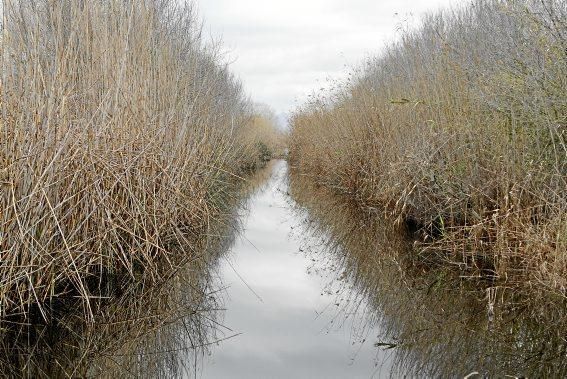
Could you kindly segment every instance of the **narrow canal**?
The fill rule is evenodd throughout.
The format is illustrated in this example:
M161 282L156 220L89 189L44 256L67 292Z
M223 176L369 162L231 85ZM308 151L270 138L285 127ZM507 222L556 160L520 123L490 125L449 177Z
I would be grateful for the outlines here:
M342 281L334 282L334 272L329 270L328 262L319 261L309 250L318 243L316 238L306 241L309 237L300 214L294 211L293 201L289 196L286 161L278 161L273 164L272 175L266 184L253 194L247 207L242 233L222 265L220 275L226 288L224 305L226 309L220 338L228 338L213 348L201 371L203 378L369 378L388 371L387 356L373 346L370 340L378 334L372 326L371 313L365 312L367 306L358 300L356 312L346 305L357 300L356 293L348 294Z

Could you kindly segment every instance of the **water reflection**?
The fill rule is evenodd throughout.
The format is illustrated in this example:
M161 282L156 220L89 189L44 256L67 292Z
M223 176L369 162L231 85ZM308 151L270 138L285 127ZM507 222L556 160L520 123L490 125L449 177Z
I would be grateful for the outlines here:
M31 318L29 323L21 324L8 319L2 321L0 353L0 370L5 377L51 378L76 377L174 377L193 368L189 366L194 359L187 359L205 346L209 339L207 331L214 327L214 310L218 308L203 275L180 268L179 272L169 272L161 283L145 289L143 282L117 283L121 293L93 302L94 320L86 321L81 310L68 302L52 305L49 322Z
M378 348L391 352L391 376L444 377L484 377L523 377L567 377L567 322L564 302L537 304L540 300L517 298L508 289L474 286L449 271L431 267L413 250L411 241L403 237L403 230L398 230L376 213L364 212L312 184L305 178L292 172L291 179L292 198L299 204L297 215L304 218L307 236L304 240L304 249L318 260L327 260L327 265L335 275L335 281L349 283L343 287L345 298L352 297L353 286L359 297L356 303L370 304L379 319L375 344ZM346 315L353 305L344 304Z
M377 350L368 340L368 336L377 335L363 304L359 308L356 317L341 317L337 301L338 287L327 287L327 278L309 274L317 270L312 259L301 252L302 241L290 236L290 232L301 235L303 227L295 213L290 211L287 183L287 163L279 160L274 168L274 175L265 189L255 194L247 208L248 214L244 222L244 231L221 268L222 285L227 286L225 304L226 312L223 321L226 336L238 335L219 344L212 352L202 371L203 378L369 378L382 372L389 372L389 368L382 365L388 353Z

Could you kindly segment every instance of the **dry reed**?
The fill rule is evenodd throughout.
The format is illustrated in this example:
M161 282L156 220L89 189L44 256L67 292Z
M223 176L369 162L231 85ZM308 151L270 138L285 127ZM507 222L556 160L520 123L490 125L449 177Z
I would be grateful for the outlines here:
M440 12L426 17L421 28L404 32L401 40L389 47L380 57L370 60L335 91L321 94L297 111L292 118L291 159L300 171L311 176L320 184L351 196L362 206L383 209L398 221L419 230L420 241L416 245L418 254L425 260L458 268L463 276L498 280L515 287L567 297L567 70L567 6L564 0L534 0L512 1L479 0L457 10Z
M254 107L254 111L248 127L242 134L240 144L244 146L250 156L257 156L257 161L250 162L249 168L253 169L260 165L264 165L269 160L276 157L284 157L286 145L285 135L277 126L277 119L274 112L267 105L257 104Z
M175 268L179 260L202 259L195 242L205 234L212 218L222 209L231 182L242 168L257 158L241 145L241 136L249 126L250 104L241 87L222 62L215 46L202 41L201 29L192 4L174 0L108 1L39 0L35 1L5 0L3 4L0 148L0 316L15 315L28 318L31 304L44 319L50 303L67 298L80 297L86 318L93 318L91 304L109 285L109 278L124 275L151 283L161 277L164 268Z

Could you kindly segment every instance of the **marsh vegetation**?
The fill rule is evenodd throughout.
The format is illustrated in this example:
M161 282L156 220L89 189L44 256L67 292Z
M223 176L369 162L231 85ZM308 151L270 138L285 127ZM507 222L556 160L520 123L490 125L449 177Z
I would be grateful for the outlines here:
M40 317L47 319L48 304L63 298L81 298L85 317L92 318L91 300L97 299L117 275L148 281L159 280L164 270L176 269L179 260L201 259L201 252L196 243L233 195L235 182L246 167L266 159L270 151L255 148L268 133L266 124L262 137L249 132L260 121L241 88L216 54L216 47L202 41L200 27L192 6L166 0L137 2L89 1L32 2L12 0L4 3L2 102L0 169L2 191L0 199L0 250L2 254L0 297L0 316L17 315L28 318L31 304Z
M220 261L239 248L239 235L253 247L253 254L262 253L241 229L249 209L270 254L248 260L249 269L262 267L279 316L266 321L264 329L290 325L291 337L304 338L314 331L309 319L335 309L331 319L343 328L356 316L365 335L355 341L331 339L328 358L320 354L322 343L299 354L295 344L278 359L283 375L312 359L341 361L335 354L347 345L365 353L374 374L387 376L424 374L435 377L466 375L566 376L567 276L567 6L564 0L474 0L469 5L428 15L420 28L407 30L379 56L369 59L330 91L317 93L292 114L290 135L278 131L276 115L267 106L253 103L231 71L219 44L208 41L192 1L162 0L120 1L116 0L3 0L1 21L0 142L0 372L9 377L174 377L198 373L203 358L219 340L239 334L224 323L223 285L218 285ZM271 310L227 260L238 279L260 302L261 308L245 308L247 321ZM306 276L330 272L333 289L314 287ZM302 281L311 283L306 292L276 298ZM290 323L302 308L302 327ZM295 233L301 246L286 239Z
M567 6L562 0L522 1L477 1L452 11L445 11L430 15L418 30L409 30L380 56L370 60L352 74L349 80L328 93L317 94L292 117L291 160L298 170L322 185L347 196L363 208L375 210L412 229L417 237L412 252L425 262L453 269L464 279L484 279L488 285L561 301L565 299L567 287L567 89Z

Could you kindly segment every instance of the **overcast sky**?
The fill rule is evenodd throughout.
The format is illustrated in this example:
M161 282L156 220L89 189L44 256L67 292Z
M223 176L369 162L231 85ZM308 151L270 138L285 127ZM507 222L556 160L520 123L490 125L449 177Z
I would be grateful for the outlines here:
M197 0L200 13L205 22L205 28L215 40L221 37L230 60L232 70L242 81L247 91L254 101L268 104L280 115L287 113L303 101L311 91L325 86L327 78L344 78L349 68L361 63L366 57L378 54L381 48L400 34L396 31L406 19L416 24L423 14L447 6L465 3L465 0L258 0Z

